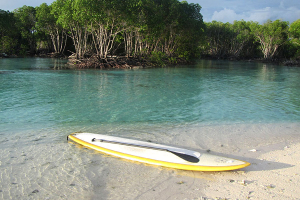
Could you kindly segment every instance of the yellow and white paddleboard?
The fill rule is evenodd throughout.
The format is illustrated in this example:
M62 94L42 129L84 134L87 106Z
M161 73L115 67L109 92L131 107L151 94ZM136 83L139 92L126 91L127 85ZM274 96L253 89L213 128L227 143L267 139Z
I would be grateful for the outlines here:
M135 161L156 165L184 170L203 171L222 171L240 169L248 166L251 164L244 161L213 155L206 153L200 153L195 151L169 146L129 139L118 137L97 134L89 133L73 133L68 136L69 139L77 143L104 153L123 158Z

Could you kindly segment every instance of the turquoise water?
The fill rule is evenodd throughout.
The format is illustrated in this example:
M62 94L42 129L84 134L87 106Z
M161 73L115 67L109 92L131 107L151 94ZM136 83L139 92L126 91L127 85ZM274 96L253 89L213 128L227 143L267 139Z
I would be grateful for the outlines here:
M295 68L258 63L217 61L199 61L197 65L133 70L53 70L65 64L64 60L33 58L22 58L18 59L0 59L0 199L99 199L160 199L191 199L202 195L202 189L211 184L203 176L212 181L218 174L194 172L187 176L182 172L130 162L101 154L67 142L67 135L76 131L81 131L120 136L182 147L202 152L209 149L211 153L244 160L251 162L250 158L266 151L263 147L269 145L275 145L280 148L290 143L299 141L300 119L300 68ZM257 170L257 164L244 170ZM250 152L249 149L257 149L257 152ZM263 162L259 160L252 160L253 163ZM269 160L264 166L271 166ZM279 162L276 166L283 166Z
M300 68L294 68L260 63L217 61L199 61L197 65L191 66L181 66L170 68L161 68L130 70L54 70L51 68L65 64L63 60L32 58L24 58L20 59L0 59L0 130L6 132L13 129L23 129L53 127L64 127L97 125L144 124L150 124L165 123L169 124L202 123L214 124L219 123L239 123L300 122Z

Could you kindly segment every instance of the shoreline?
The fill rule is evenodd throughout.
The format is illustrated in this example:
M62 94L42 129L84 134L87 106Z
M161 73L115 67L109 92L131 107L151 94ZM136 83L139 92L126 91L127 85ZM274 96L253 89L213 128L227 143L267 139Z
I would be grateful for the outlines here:
M290 150L300 142L299 94L297 77L300 71L296 68L257 63L237 62L200 61L196 68L182 66L149 70L73 70L52 71L52 67L64 65L67 60L29 58L17 60L0 60L3 65L3 97L4 107L0 135L0 199L100 199L146 200L187 199L215 199L219 198L242 199L268 199L279 194L282 199L295 199L294 192L289 191L299 179L298 174L287 174L299 165L298 151ZM133 162L102 154L67 142L66 137L73 132L87 132L111 135L168 145L243 160L253 164L249 167L236 171L218 172L201 172L177 170ZM212 70L204 68L210 66L217 68Z
M297 189L300 182L300 158L299 123L279 123L277 124L261 124L207 125L200 124L191 126L183 124L179 126L151 126L147 127L125 126L114 130L109 127L85 127L83 131L102 134L107 131L111 135L120 136L142 140L150 140L156 143L167 144L204 152L209 149L211 154L249 161L251 165L240 170L219 172L202 172L178 170L133 162L102 154L90 149L86 149L76 145L66 142L66 136L81 127L67 128L28 130L23 133L17 133L12 136L3 134L0 151L0 198L7 199L15 199L24 195L31 199L40 199L44 198L55 199L96 199L100 196L106 199L143 199L147 200L158 199L228 199L296 199L300 194Z
M71 56L67 56L52 54L47 55L43 55L27 56L24 57L37 58L48 58L63 59L68 60L66 69L102 69L100 70L107 69L138 69L158 67L162 67L161 63L152 62L148 59L135 58L131 57L119 56L111 56L106 59L99 60L93 56L89 58L81 59L76 59ZM251 59L243 59L221 58L223 59L216 58L204 57L202 58L196 58L191 61L181 60L182 59L177 59L176 63L171 63L167 62L162 65L165 66L169 66L188 65L195 64L199 60L211 60L215 61L220 60L236 62L251 62L266 63L278 65L282 65L288 67L300 67L300 60L293 60L289 59L285 60L275 60ZM15 55L13 56L0 57L0 59L13 58L23 58L23 56L17 56Z

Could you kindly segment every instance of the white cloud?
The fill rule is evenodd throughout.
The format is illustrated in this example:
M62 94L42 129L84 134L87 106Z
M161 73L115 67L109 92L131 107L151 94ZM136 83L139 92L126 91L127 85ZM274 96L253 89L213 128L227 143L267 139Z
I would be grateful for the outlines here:
M216 11L214 12L212 17L211 20L226 22L232 22L237 19L241 17L237 14L236 14L234 10L228 9L226 8L218 12Z
M272 16L276 15L272 9L273 8L267 7L266 8L260 9L245 13L243 13L244 16L246 21L256 21L262 23L266 22L268 19L275 20L273 19L274 17Z
M284 20L287 20L291 22L296 21L294 20L300 19L300 9L296 7L291 7L287 9L287 13L283 13L283 16L284 14L286 19Z
M235 19L236 20L255 21L262 23L266 22L268 19L273 20L282 19L280 20L288 21L292 22L300 18L300 9L296 7L290 7L286 8L282 2L281 2L279 6L277 7L267 7L260 9L254 9L249 11L238 13L237 11L230 9L224 8L223 10L219 11L215 11L210 19L205 18L205 22L206 20L210 21L214 20L224 22L228 22L232 23Z

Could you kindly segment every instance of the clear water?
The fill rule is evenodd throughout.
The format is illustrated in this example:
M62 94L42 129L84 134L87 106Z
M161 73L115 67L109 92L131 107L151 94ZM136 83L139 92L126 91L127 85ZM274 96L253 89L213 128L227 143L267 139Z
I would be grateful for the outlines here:
M300 68L292 68L267 64L242 62L212 61L200 61L196 66L184 66L172 68L162 68L131 70L51 70L53 66L64 65L64 61L51 59L31 58L0 60L0 129L4 131L15 129L26 129L36 127L44 127L62 126L66 127L79 126L87 126L95 124L109 125L132 124L145 124L166 123L171 124L194 123L243 123L300 121Z
M0 199L100 199L174 199L190 199L192 191L195 198L202 195L202 189L209 185L205 179L213 180L214 176L209 173L188 173L143 165L103 155L89 149L77 148L81 146L67 143L66 136L74 131L81 131L122 136L182 147L199 151L210 149L212 153L249 161L249 149L257 148L259 153L263 153L262 146L299 141L300 119L300 68L294 68L257 63L217 61L199 61L198 65L147 69L127 70L52 70L66 64L64 60L33 58L24 58L20 59L0 59Z

